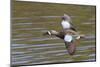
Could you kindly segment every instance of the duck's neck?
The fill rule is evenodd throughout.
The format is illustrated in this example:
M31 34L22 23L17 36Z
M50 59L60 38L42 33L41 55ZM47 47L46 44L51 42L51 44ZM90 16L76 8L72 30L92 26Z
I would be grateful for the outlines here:
M58 35L60 33L54 30L49 31L51 32L51 35Z

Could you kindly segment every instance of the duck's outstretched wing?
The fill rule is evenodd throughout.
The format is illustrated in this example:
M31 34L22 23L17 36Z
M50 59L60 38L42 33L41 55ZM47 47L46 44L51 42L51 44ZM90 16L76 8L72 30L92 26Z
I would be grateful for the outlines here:
M76 47L76 46L71 35L65 35L64 39L66 48L67 48L69 54L72 55L75 53Z
M69 54L72 55L76 54L75 53L76 47L74 43L72 42L65 42L65 45L67 49Z
M70 24L71 26L70 30L71 29L75 31L77 31L75 24L74 26L71 20Z
M75 30L73 31L77 31L76 27L72 24L71 17L69 15L65 14L64 15L64 16L68 21L71 27L70 29Z
M71 24L71 28L69 28L75 31L77 31L77 29L75 28L76 27Z

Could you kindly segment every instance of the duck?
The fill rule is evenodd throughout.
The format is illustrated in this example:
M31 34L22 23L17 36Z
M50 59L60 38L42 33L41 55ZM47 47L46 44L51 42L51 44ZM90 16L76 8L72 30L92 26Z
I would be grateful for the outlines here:
M79 33L76 29L71 22L71 19L69 15L65 14L64 13L64 17L63 15L62 18L61 25L63 29L59 32L55 30L50 30L44 33L43 35L55 36L63 40L67 49L69 54L72 55L74 55L76 50L76 47L75 40L79 40L80 39L85 38L85 35Z
M63 15L62 18L61 25L64 30L69 29L76 31L77 31L75 27L71 22L71 17L69 15L65 14L64 13L64 17Z
M76 46L74 42L76 42L73 40L77 39L78 41L80 38L84 38L84 35L80 34L77 32L70 29L69 29L65 31L61 31L59 32L55 30L50 30L44 33L44 35L55 36L63 40L67 49L69 54L72 55L74 55L76 50ZM74 38L75 36L75 39Z

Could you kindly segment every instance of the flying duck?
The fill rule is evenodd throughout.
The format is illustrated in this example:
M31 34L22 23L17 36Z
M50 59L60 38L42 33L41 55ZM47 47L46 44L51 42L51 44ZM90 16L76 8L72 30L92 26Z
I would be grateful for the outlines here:
M75 53L76 47L75 43L74 42L74 37L75 35L75 39L79 39L84 37L84 35L80 35L76 32L72 30L67 30L65 31L67 32L63 31L58 32L54 30L49 30L51 31L47 31L47 32L43 34L46 35L47 35L59 37L59 38L64 40L66 48L67 48L69 54L72 55Z
M75 31L77 31L71 22L71 20L70 16L69 16L66 14L64 14L64 16L62 18L61 24L63 29L71 29Z
M75 28L71 23L71 19L68 15L64 14L64 16L62 18L62 22L61 23L63 30L59 32L55 31L56 30L51 30L44 33L44 35L48 35L53 36L51 35L61 38L59 39L63 39L65 43L65 45L67 49L69 54L72 55L75 53L76 47L75 43L74 42L75 39L79 40L80 38L84 38L84 35L80 35ZM75 37L75 38L74 39L74 37Z

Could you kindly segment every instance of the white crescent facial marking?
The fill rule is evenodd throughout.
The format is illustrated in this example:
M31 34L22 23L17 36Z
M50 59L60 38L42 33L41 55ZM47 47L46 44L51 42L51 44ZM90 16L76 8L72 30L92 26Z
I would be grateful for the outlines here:
M52 32L48 31L48 34L51 35L51 33Z
M61 24L63 28L63 29L70 28L70 23L67 21L62 21Z
M70 35L65 35L64 40L66 42L71 42L72 40L72 36Z

